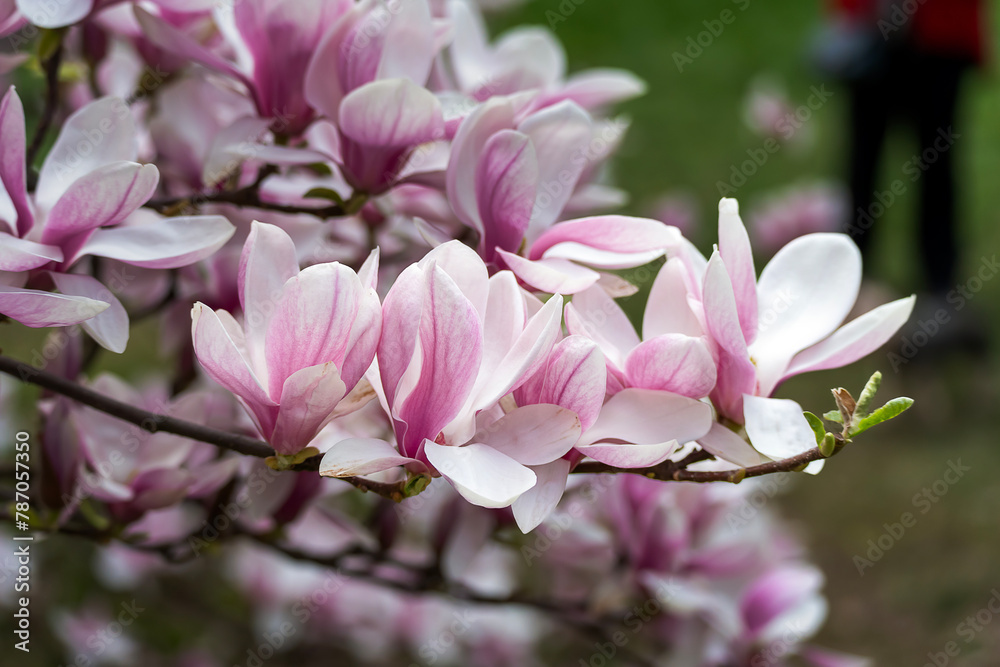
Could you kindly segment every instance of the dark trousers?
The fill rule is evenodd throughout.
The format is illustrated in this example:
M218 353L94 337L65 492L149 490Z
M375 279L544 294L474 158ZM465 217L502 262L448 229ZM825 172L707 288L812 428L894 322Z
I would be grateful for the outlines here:
M970 64L963 60L917 52L906 46L899 46L885 54L880 66L863 78L850 84L850 109L849 186L852 200L850 233L868 258L872 234L891 199L899 200L900 194L919 189L917 221L920 235L920 258L928 289L944 293L953 287L957 261L955 176L954 171L955 152L963 138L954 139L954 122L961 79ZM896 189L878 184L879 163L888 127L901 122L916 132L918 150L892 173Z

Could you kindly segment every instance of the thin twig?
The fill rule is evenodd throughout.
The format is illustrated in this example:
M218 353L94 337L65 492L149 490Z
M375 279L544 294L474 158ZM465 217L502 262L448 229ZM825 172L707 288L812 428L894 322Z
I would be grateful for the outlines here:
M308 214L323 219L343 216L347 214L344 208L337 203L321 207L312 207L274 203L261 199L259 192L259 182L247 186L236 190L226 190L173 197L167 197L149 200L143 206L165 214L173 215L188 214L197 211L203 204L221 203L287 214Z
M45 62L46 93L42 112L31 143L26 152L26 165L30 171L55 116L59 99L59 71L61 66L63 53L63 45L61 39L50 56Z

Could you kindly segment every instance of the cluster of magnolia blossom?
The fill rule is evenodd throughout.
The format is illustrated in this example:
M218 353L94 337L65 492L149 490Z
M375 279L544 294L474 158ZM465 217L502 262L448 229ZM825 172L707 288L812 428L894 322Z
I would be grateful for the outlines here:
M428 505L427 516L474 517L455 560L472 559L498 515L525 533L549 524L580 463L640 471L701 449L710 454L690 469L737 470L814 450L817 438L796 402L771 396L792 375L847 365L883 345L910 316L912 297L889 303L847 322L861 284L861 254L846 235L822 233L799 237L780 249L758 276L748 236L733 199L719 203L718 245L707 259L676 228L658 221L606 213L624 203L624 193L608 184L606 165L628 124L605 114L610 105L642 93L643 84L626 71L590 70L567 76L564 51L547 30L521 27L491 42L477 5L461 0L242 0L229 5L207 0L0 0L0 33L16 44L43 29L40 63L54 73L58 134L35 175L22 98L10 85L0 107L0 314L30 327L79 326L98 346L124 353L132 321L157 316L160 352L174 360L177 373L134 386L107 374L89 382L90 388L119 402L232 433L252 434L273 446L283 496L248 526L258 533L284 524L318 494L316 473L286 471L320 452L320 475L406 485L407 495L442 493L450 503ZM664 638L712 665L773 640L784 611L808 603L814 630L817 578L765 537L716 557L704 524L718 518L717 494L632 478L613 482L614 503L598 508L546 558L566 558L552 579L571 587L617 575L612 556L628 549L634 564L625 596L646 596L675 571L710 583L733 576L741 606L693 578L653 621ZM171 433L127 429L115 417L48 394L40 404L50 489L63 524L99 500L110 521L135 527L176 508L207 505L224 488L251 483L263 467ZM92 359L76 329L60 329L31 361L74 382L84 376ZM629 276L652 286L638 329L615 299L637 291ZM445 483L443 477L468 504L457 509ZM4 57L5 70L25 60ZM349 605L332 616L362 612Z

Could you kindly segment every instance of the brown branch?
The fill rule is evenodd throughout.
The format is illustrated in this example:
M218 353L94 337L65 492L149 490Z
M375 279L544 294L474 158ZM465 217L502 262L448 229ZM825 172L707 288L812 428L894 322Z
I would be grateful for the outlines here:
M276 203L261 199L259 192L259 181L248 186L234 190L226 190L173 197L168 197L149 200L143 206L157 211L163 214L175 215L192 213L198 210L203 204L221 203L287 214L308 214L323 219L347 215L346 209L337 203L321 207L311 207Z
M81 385L14 359L0 355L0 371L27 383L33 384L71 399L134 425L151 433L162 431L204 442L224 449L259 458L267 458L274 455L274 449L264 441L238 434L220 430L164 415L147 411L101 394ZM403 483L382 483L355 477L340 478L364 491L369 491L397 501L403 497ZM287 469L313 471L319 468L320 456L315 456Z

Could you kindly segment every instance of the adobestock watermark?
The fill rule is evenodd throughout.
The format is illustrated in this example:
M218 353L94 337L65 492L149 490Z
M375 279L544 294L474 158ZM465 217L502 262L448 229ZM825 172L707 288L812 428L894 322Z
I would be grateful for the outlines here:
M411 663L408 667L421 667L421 665L435 665L440 660L445 657L458 642L470 629L477 619L475 615L468 609L452 612L453 620L434 637L423 642L418 649L419 663Z
M760 147L747 149L748 159L738 164L731 165L729 178L725 181L716 181L716 187L721 197L731 197L765 166L771 157L781 151L784 144L773 137L767 137ZM791 138L800 128L811 120L817 112L825 106L834 93L826 88L826 84L810 87L810 93L805 103L801 104L787 114L776 123L776 129L783 138Z
M146 610L137 603L133 598L130 602L122 602L119 606L119 613L103 627L90 634L84 642L88 650L77 652L73 660L60 667L91 667L95 665L105 664L103 657L112 653L120 641L125 640L125 632L139 617Z
M887 353L887 359L895 373L917 356L920 351L953 320L953 312L961 311L1000 271L1000 262L995 254L989 257L982 257L977 271L964 282L955 286L945 297L947 303L952 305L954 309L938 308L931 318L917 320L918 330L901 338L898 348Z
M750 661L750 667L779 667L787 664L786 658L795 653L798 647L812 634L809 627L795 620L785 623L784 632L779 636L773 639L765 646L756 651Z
M783 473L774 475L769 475L761 477L753 491L741 502L738 508L729 511L726 518L727 524L731 531L738 531L749 525L760 513L771 499L788 489L789 485L793 478L793 473Z
M859 206L843 231L854 237L867 233L878 219L902 196L908 191L907 181L915 184L929 168L940 160L942 155L949 151L961 136L950 126L946 128L939 128L936 138L931 145L918 154L915 154L901 166L901 172L908 179L896 178L885 191L876 190L867 209Z
M587 507L596 503L615 482L613 475L597 475L576 489L568 500L565 496L559 507L540 525L530 533L532 541L521 546L520 551L525 563L529 567L555 545L572 527L578 518L591 516L587 512Z
M694 63L724 32L726 27L734 23L738 15L736 11L728 8L722 10L717 18L703 21L702 24L705 29L692 36L687 36L686 45L683 51L673 51L672 58L679 73L683 73L685 67ZM752 0L731 0L740 12L746 11L750 6Z
M587 659L581 658L578 663L579 667L607 667L618 664L614 659L647 624L653 620L666 608L677 593L677 585L673 578L668 578L659 584L652 597L626 611L622 616L620 625L624 628L610 633L605 641L594 642L594 651Z
M869 539L864 554L856 554L852 560L860 576L864 576L866 570L872 568L878 562L897 544L902 540L908 530L913 528L918 523L918 515L908 511L901 514L898 521L890 523L882 523L883 532L875 538ZM972 468L962 464L961 459L949 462L941 477L912 496L911 503L920 515L926 515L947 494L951 487L963 478Z
M994 619L1000 615L1000 589L996 588L990 590L991 596L983 607L973 614L969 614L956 625L955 632L963 641L966 646L974 641L978 635L991 626ZM953 659L959 657L962 652L962 645L954 639L946 643L940 651L927 652L927 660L922 667L947 667L953 663Z

